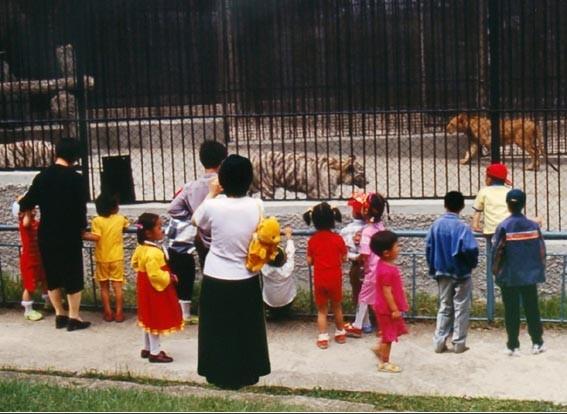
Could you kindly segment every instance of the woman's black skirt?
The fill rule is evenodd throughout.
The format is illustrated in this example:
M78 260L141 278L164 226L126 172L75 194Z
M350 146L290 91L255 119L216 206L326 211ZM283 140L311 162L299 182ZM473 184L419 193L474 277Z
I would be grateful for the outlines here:
M206 377L208 382L224 388L237 388L258 383L259 377L271 373L268 351L264 310L259 276L243 280L230 281L204 276L201 291L199 310L198 367L198 374Z

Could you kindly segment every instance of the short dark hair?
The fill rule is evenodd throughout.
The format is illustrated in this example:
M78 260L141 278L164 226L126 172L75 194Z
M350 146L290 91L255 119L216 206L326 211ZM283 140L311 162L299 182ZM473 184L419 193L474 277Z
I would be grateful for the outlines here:
M526 194L522 190L518 189L512 189L507 193L506 197L506 201L509 211L514 214L518 214L522 212L522 211L525 206L526 200Z
M329 230L335 228L335 222L342 222L342 216L338 208L332 208L327 202L323 202L316 205L313 209L309 210L303 214L303 218L306 224L310 225L312 221L314 227L318 230Z
M268 263L270 266L279 268L283 266L286 262L287 261L287 257L285 251L280 247L278 247L278 252L274 260Z
M451 191L445 194L444 201L444 206L448 211L457 213L463 210L465 203L464 197L462 193L458 191Z
M225 159L222 163L219 170L218 175L219 182L223 189L224 194L228 196L238 197L242 197L246 195L253 180L253 168L249 159L236 154L232 154Z
M137 231L137 240L138 244L142 245L146 240L146 231L151 230L155 227L159 219L158 215L151 213L142 213L138 218L136 223Z
M208 140L203 142L200 147L199 152L199 158L202 165L207 169L212 168L216 168L220 166L223 161L227 156L227 150L225 146L221 143L217 141Z
M68 163L72 164L79 160L82 154L82 147L78 139L72 138L60 138L56 144L55 152L56 158L61 158L68 162Z
M370 243L370 248L373 253L381 257L385 251L392 249L395 244L398 240L398 236L393 232L386 230L375 233L372 237Z
M97 214L103 217L107 217L114 213L118 207L118 198L111 194L105 193L101 193L95 200L95 205Z

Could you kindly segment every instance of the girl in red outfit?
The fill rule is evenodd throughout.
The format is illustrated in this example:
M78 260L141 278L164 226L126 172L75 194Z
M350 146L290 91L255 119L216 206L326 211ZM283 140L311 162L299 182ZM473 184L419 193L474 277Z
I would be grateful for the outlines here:
M20 212L18 203L15 202L13 208L14 215L18 218L20 238L21 240L20 271L24 290L23 291L21 305L25 308L24 315L25 319L32 321L37 321L42 319L43 315L39 312L33 309L33 300L32 295L38 286L42 288L42 296L45 301L46 309L49 305L49 299L47 293L47 284L39 250L38 241L37 239L38 235L39 222L36 218L36 208L26 212Z
M344 329L344 323L342 309L342 263L346 261L347 249L341 236L332 231L336 221L341 221L341 212L336 208L331 208L328 203L323 202L304 214L303 218L309 226L312 222L317 231L308 241L307 252L307 263L314 266L314 294L318 312L317 320L319 333L317 346L322 349L327 349L329 342L329 337L327 329L328 303L331 302L331 306L335 319L335 342L342 344L346 342L346 333Z
M183 329L182 317L174 284L176 280L175 276L170 273L167 265L165 251L156 243L164 238L161 219L156 214L144 213L137 219L137 235L138 245L132 257L132 265L137 274L137 292L138 324L144 331L144 348L141 352L141 358L148 358L151 363L168 363L174 360L163 351L160 351L160 335L172 333Z
M376 301L374 306L375 312L381 331L381 336L378 346L374 350L379 360L379 371L393 373L400 373L402 368L390 362L391 343L397 341L399 336L407 333L407 329L401 312L409 311L405 295L403 280L400 272L395 263L400 250L395 233L388 231L381 231L374 234L371 239L370 246L372 252L380 257L376 271Z

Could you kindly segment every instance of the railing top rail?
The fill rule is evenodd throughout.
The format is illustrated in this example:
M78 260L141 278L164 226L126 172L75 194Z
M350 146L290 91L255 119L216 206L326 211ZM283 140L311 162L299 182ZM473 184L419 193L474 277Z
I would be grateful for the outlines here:
M396 229L390 229L400 237L419 238L425 238L427 234L427 230L418 230ZM545 240L567 240L567 232L543 231L542 233ZM316 232L312 229L297 229L299 230L294 230L292 234L296 236L310 236ZM18 231L18 226L10 224L0 224L0 232L9 232ZM133 234L136 233L136 227L130 226L124 232ZM475 238L485 238L486 236L481 233L474 233Z

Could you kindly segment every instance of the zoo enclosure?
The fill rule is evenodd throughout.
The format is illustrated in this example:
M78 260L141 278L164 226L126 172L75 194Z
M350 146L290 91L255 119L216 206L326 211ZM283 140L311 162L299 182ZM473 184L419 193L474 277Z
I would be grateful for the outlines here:
M60 135L78 136L89 150L81 162L84 175L88 176L91 197L100 192L104 158L127 155L131 164L136 201L167 201L181 184L199 174L198 147L204 138L226 141L230 150L246 154L278 150L296 157L306 153L315 158L357 156L369 182L366 188L379 190L391 198L441 198L447 190L458 189L471 198L483 183L484 167L490 161L480 153L469 165L459 165L471 137L446 133L448 119L460 112L484 115L492 119L520 118L537 120L548 156L558 171L543 162L540 172L526 171L530 158L516 147L502 148L501 158L510 165L514 184L528 191L529 213L544 216L548 229L561 230L567 222L561 197L565 190L562 163L567 148L566 115L567 3L560 0L275 0L253 1L221 0L47 0L42 2L5 0L0 3L0 58L2 62L0 98L0 166L6 169L32 168L49 163L51 145ZM306 198L298 189L286 189L275 194L280 200ZM332 197L340 200L349 197L353 186L342 185ZM314 178L329 187L325 172ZM298 162L285 166L298 175Z
M405 283L410 309L405 316L411 319L434 319L435 315L421 310L421 299L431 294L430 289L424 289L421 282L425 279L435 286L434 281L427 275L428 269L425 259L424 249L411 244L416 241L422 241L428 232L420 230L395 230L402 243L410 243L410 248L404 248L399 259ZM552 316L542 311L544 321L562 323L567 322L567 294L566 290L567 254L548 253L546 266L547 284L553 284L552 292L549 298L539 292L542 299L548 299L552 304ZM486 255L491 247L484 235L475 235L481 242L481 254L478 267L473 274L474 286L479 287L485 295L473 294L473 300L481 303L485 310L482 316L475 316L471 319L493 321L496 316L497 294L492 273L487 270L491 267ZM14 261L19 255L20 246L16 243L3 241L0 246L0 306L19 305L19 298L9 294L6 287L7 281L12 285L18 282L13 273L6 272L7 267L15 268ZM83 304L87 307L101 308L97 294L97 288L94 275L93 246L84 247L86 260L85 265L85 291L89 299ZM305 314L315 316L317 312L314 302L311 269L308 267L308 279L302 287L296 277L296 282L309 296L307 309L300 309ZM543 232L545 240L567 240L567 233ZM297 252L296 267L296 275L299 266L306 265L302 259L307 256L305 250L300 248ZM18 227L13 225L0 225L0 233L18 233ZM313 234L312 230L299 230L292 232L296 239L309 237ZM126 286L136 286L132 274L127 280ZM135 228L128 228L127 233L135 234ZM345 289L342 300L351 294ZM343 280L347 280L348 269L343 275ZM126 248L129 257L133 248Z

